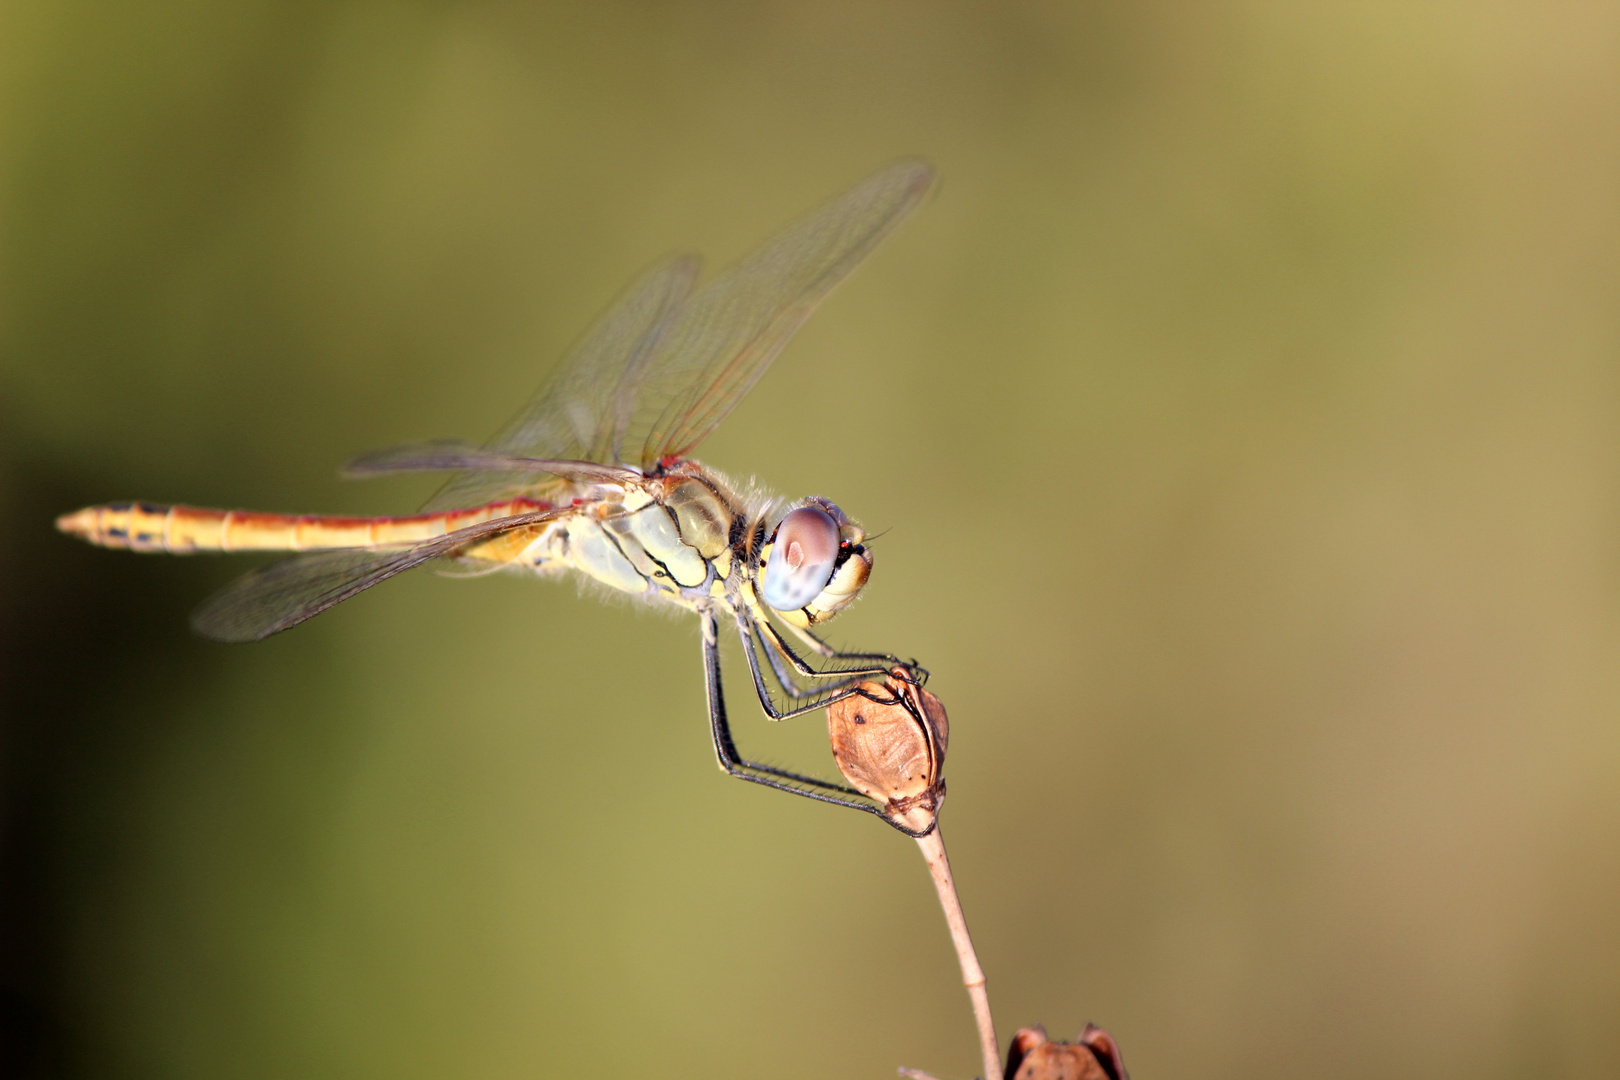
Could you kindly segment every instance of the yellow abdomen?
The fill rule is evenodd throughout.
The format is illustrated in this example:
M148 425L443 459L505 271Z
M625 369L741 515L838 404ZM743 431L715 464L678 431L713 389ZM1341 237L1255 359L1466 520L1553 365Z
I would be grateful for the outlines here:
M364 517L329 515L291 515L132 503L120 503L91 507L57 518L56 528L102 547L177 554L200 552L299 551L402 545L428 539L497 518L549 508L549 504L527 499L515 499L464 510L396 517Z

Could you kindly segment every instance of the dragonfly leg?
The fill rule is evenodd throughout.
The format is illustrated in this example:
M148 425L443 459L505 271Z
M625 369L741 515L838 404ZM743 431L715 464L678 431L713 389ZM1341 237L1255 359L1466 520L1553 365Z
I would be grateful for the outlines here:
M739 620L738 629L745 655L761 707L772 720L789 719L828 705L855 692L855 686L866 676L863 672L847 673L842 683L810 689L799 686L790 670L771 648L762 645L743 620ZM785 697L796 704L785 706L777 704L770 687L766 683L758 657L762 651Z
M887 675L897 667L905 669L909 676L920 685L927 680L928 672L915 661L904 661L890 654L837 651L808 631L788 624L797 636L820 657L833 663L830 667L817 669L790 647L755 597L745 592L739 612L739 629L747 636L746 622L752 625L775 653L789 664L801 676L808 679L844 679L857 675ZM772 656L770 662L773 670L779 673L783 670ZM789 691L789 696L799 696Z
M920 685L926 681L928 672L914 660L905 661L889 654L854 652L839 652L821 642L807 631L795 629L797 634L814 645L818 654L834 663L830 666L818 669L798 655L771 623L756 612L751 621L772 651L784 660L802 677L814 679L842 679L851 676L888 675L897 667L903 669ZM780 670L773 658L772 667Z
M720 767L731 776L809 798L882 816L878 807L859 792L850 787L744 760L739 754L731 734L724 700L719 658L718 624L712 611L700 611L706 694L713 742Z
M888 676L901 669L919 686L926 681L928 673L913 661L908 664L885 654L854 653L842 654L822 645L828 656L846 661L848 666L817 670L794 653L771 624L754 612L743 610L736 613L737 627L758 698L768 717L777 720L792 718L839 701L856 692L859 684L872 676ZM781 704L764 676L763 667L768 666L786 702ZM836 680L833 684L808 687L799 684L800 677ZM882 660L883 666L873 665L874 660ZM759 659L762 652L766 663L762 666Z
M787 628L813 652L824 659L844 662L855 661L865 661L883 665L886 670L898 665L916 668L915 661L908 665L888 654L860 652L839 652L820 639L809 630L789 623Z
M836 691L838 687L807 688L800 685L796 673L791 669L778 650L770 647L762 648L758 637L750 633L746 627L740 624L739 632L749 653L750 669L754 670L758 668L757 656L762 652L769 667L784 695L793 700L801 700L827 694L829 690ZM847 680L852 683L859 680L863 675L855 674ZM756 689L760 689L760 680L756 679Z

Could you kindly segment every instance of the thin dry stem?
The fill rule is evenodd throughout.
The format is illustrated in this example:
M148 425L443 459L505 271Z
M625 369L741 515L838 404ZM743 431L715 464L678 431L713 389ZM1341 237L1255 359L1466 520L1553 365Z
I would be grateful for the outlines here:
M959 960L964 982L972 1003L980 1039L986 1080L996 1080L1000 1077L999 1048L987 995L985 975L977 960L955 887L940 830L936 827L930 834L916 839L932 875Z

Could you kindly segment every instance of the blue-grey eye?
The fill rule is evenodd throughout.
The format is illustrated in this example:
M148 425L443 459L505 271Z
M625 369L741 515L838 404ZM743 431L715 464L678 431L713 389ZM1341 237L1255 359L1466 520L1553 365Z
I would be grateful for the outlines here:
M831 515L816 507L805 506L788 513L779 524L763 578L761 596L768 606L779 611L790 611L803 608L818 596L830 579L837 559L840 540L838 523Z

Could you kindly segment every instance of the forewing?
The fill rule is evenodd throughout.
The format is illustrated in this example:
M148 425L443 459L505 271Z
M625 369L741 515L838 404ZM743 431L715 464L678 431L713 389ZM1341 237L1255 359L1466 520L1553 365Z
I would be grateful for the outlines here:
M415 471L477 470L549 475L574 484L621 483L641 478L641 473L624 467L579 460L562 460L522 457L457 441L443 440L394 447L362 454L346 462L341 471L345 477L353 479Z
M695 256L681 255L662 261L645 274L608 310L560 364L532 400L488 443L488 449L511 457L579 460L613 464L623 460L615 439L625 425L648 358L653 355L691 291L700 263ZM530 470L479 469L452 478L423 508L428 511L474 506L510 497L536 494L555 482Z
M687 455L748 391L810 312L920 200L933 178L932 168L921 162L905 162L873 175L791 228L692 295L698 260L689 254L670 258L651 269L600 319L525 408L487 445L485 458L415 456L416 464L399 466L413 454L387 450L372 458L394 456L395 465L358 470L372 473L407 468L467 467L425 504L428 511L473 506L516 496L547 497L554 488L581 480L515 460L578 461L652 468L666 455Z
M685 456L721 421L754 384L819 301L874 249L881 239L919 202L933 179L933 169L925 163L912 160L874 174L783 233L703 287L685 304L641 372L633 408L625 418L624 450L635 454L639 441L639 465L648 470L667 455Z
M349 549L302 554L265 565L235 580L196 610L191 621L194 630L202 636L229 643L260 640L291 627L399 573L452 552L471 541L513 528L554 519L569 511L553 509L488 521L407 547L383 550Z

